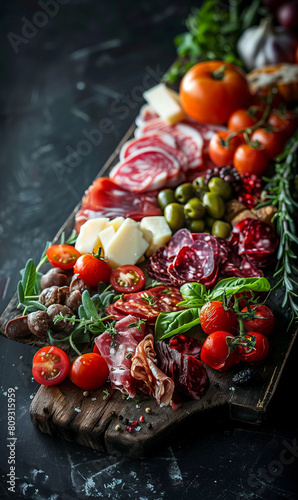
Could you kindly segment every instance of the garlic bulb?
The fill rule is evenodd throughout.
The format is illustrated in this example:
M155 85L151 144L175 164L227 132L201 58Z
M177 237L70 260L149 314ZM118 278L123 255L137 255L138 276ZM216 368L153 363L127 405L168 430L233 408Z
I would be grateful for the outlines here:
M287 31L284 27L278 26L277 27L273 26L270 19L264 17L259 26L254 26L245 30L243 34L240 37L237 44L237 50L247 69L250 70L261 67L268 64L274 64L282 62L286 62L290 63L295 62L295 49L297 41L294 36Z

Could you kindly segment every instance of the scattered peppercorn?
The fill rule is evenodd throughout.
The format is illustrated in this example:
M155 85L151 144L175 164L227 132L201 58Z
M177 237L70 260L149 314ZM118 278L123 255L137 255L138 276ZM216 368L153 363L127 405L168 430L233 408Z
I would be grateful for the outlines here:
M116 432L117 431L120 431L121 429L121 427L118 423L115 427Z
M146 422L146 426L149 430L150 429L152 428L152 424L148 422L147 424Z
M149 407L148 406L145 410L146 413L151 413L151 408Z
M90 394L89 393L88 391L84 391L83 394L84 397L86 397Z

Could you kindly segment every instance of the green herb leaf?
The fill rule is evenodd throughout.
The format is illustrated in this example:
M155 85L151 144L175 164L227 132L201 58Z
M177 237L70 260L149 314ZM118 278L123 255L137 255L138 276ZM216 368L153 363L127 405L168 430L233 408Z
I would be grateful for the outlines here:
M173 336L179 333L183 333L187 331L194 326L200 323L200 309L196 308L185 309L185 310L170 312L163 312L158 315L157 320L155 326L155 339L156 341L165 339Z

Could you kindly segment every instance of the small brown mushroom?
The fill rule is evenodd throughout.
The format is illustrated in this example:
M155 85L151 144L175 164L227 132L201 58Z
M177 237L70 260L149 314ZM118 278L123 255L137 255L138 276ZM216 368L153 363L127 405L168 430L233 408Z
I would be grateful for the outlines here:
M43 337L47 335L47 329L51 327L51 321L48 315L47 311L43 311L39 310L29 314L27 319L28 325L28 327L32 333L38 337Z
M73 311L68 307L64 305L60 304L53 304L48 307L47 312L47 313L49 317L52 322L52 328L54 331L61 332L71 333L72 329L73 331L74 326L71 322L66 319L61 320L54 322L54 318L58 315L62 315L63 317L67 317L69 318L73 316Z
M57 268L51 268L48 272L41 277L41 286L42 290L43 290L52 286L57 286L61 287L67 284L68 278L63 269Z
M64 304L69 293L69 287L65 286L61 287L55 286L51 286L51 287L44 289L41 293L39 297L40 302L44 304L47 308L48 307L53 304Z

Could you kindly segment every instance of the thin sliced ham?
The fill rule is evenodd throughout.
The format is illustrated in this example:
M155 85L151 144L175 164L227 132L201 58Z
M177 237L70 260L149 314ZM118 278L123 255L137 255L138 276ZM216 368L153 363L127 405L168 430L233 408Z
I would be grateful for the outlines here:
M110 372L110 380L113 388L118 389L123 393L130 397L136 396L136 379L131 376L131 366L133 357L138 344L143 340L145 333L145 325L132 315L127 315L126 317L116 322L113 330L109 329L95 339L95 343L100 353L106 361Z
M144 383L146 387L148 394L154 396L160 406L167 406L170 404L175 387L173 379L164 374L157 366L156 355L154 348L154 338L152 334L148 334L137 346L135 355L132 360L131 369L131 373L134 378Z

